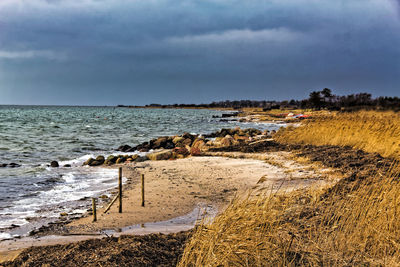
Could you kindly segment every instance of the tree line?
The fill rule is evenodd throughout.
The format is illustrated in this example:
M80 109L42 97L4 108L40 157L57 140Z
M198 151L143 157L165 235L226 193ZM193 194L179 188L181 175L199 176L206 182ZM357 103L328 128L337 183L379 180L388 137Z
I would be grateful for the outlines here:
M147 105L144 107L163 108L230 108L234 109L249 108L262 108L266 111L273 109L311 109L320 110L322 109L331 110L354 111L362 109L385 110L389 110L400 111L400 97L384 97L384 96L373 98L371 94L367 93L350 94L341 96L333 94L331 89L325 88L320 91L312 91L307 99L299 100L270 101L264 100L238 100L230 101L230 100L214 102L207 104L175 104L169 105L153 104Z

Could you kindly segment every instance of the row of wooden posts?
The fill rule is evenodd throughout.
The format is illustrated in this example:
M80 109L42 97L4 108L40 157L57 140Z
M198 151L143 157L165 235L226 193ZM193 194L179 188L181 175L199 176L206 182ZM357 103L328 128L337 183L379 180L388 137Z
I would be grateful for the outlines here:
M118 182L119 186L118 187L119 190L118 193L103 212L104 213L106 213L116 201L118 198L119 200L119 213L122 213L122 202L123 196L122 191L123 193L122 186L122 167L119 168ZM144 180L144 174L141 174L141 206L144 207L145 205L145 190L144 185L145 187ZM94 222L98 221L97 220L96 202L96 198L92 198L93 221Z

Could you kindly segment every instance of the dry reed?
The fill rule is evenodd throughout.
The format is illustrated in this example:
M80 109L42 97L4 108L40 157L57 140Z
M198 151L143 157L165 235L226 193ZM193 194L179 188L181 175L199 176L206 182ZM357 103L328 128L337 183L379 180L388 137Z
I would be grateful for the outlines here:
M353 266L357 265L370 266L400 266L400 222L398 218L400 210L400 168L396 162L391 167L383 170L377 170L375 177L368 177L347 193L342 195L336 190L319 190L297 191L286 194L273 193L258 197L249 194L246 198L236 198L230 206L211 223L207 223L198 226L185 250L179 266ZM398 146L393 147L393 143L398 143L400 117L393 113L367 113L347 114L310 122L299 128L286 130L279 134L279 141L284 140L288 143L300 143L343 145L349 145L372 152L378 152L384 155L399 158Z
M276 136L276 140L282 143L291 144L333 145L344 146L348 146L368 152L378 153L385 157L400 159L400 113L388 112L364 111L355 113L339 113L321 117L317 119L304 122L301 127L296 128L290 127L286 129L282 129Z

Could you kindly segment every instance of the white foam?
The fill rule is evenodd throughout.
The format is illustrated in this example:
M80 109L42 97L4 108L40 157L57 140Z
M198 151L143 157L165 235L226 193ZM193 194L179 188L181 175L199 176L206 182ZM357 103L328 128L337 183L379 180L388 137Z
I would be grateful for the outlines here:
M8 233L0 233L0 240L5 239L9 239L13 237Z

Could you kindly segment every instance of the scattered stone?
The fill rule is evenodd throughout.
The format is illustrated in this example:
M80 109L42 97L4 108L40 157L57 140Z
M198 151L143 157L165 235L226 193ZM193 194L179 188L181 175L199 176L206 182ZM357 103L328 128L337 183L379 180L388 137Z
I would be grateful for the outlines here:
M59 163L56 161L52 161L50 164L51 167L55 168L59 167Z

